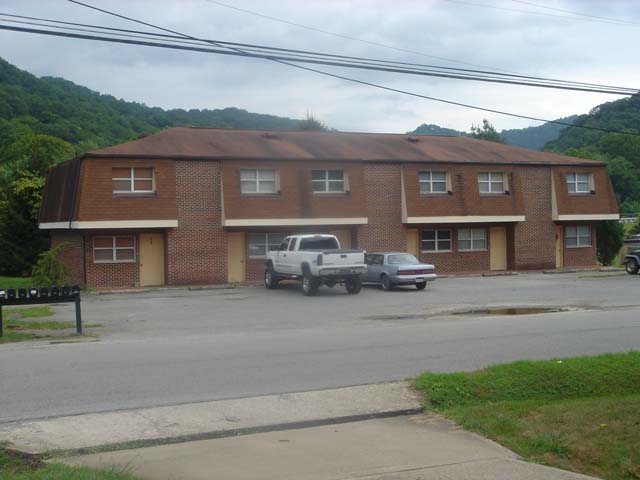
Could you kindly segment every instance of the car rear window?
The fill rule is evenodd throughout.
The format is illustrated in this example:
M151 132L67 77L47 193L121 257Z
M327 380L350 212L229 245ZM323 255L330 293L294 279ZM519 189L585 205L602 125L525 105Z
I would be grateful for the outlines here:
M301 238L300 245L298 250L303 251L318 251L325 250L338 249L339 247L338 243L336 239L332 237L312 237L308 238Z
M391 265L397 265L404 264L413 265L421 263L412 255L410 254L395 254L393 255L389 255L388 258L387 263Z

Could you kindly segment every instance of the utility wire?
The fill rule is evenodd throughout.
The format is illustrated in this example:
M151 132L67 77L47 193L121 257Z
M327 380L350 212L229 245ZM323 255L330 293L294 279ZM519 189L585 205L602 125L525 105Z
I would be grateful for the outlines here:
M640 136L640 133L608 129L583 125L575 125L565 122L518 114L466 104L419 94L386 86L351 78L280 60L274 59L275 62L326 76L373 87L393 92L443 103L488 112L519 118L585 129L600 131L607 133L619 133ZM197 38L148 23L89 5L83 3L76 0L69 0L67 1L111 15L147 26L178 35L184 38L194 40L198 40ZM107 39L106 41L125 43L138 43L137 41L129 40ZM21 31L27 31L30 29L24 29L20 27L12 27L0 25L0 28ZM74 34L69 34L61 32L47 32L45 33L60 36L77 36ZM197 49L197 47L170 46L165 48ZM221 46L213 42L208 42L214 45ZM161 46L159 44L150 46Z
M104 34L103 29L111 36L157 41L157 36L167 42L198 46L215 44L226 47L243 47L224 51L218 51L214 53L247 56L258 58L275 59L328 65L349 68L355 68L387 72L419 75L520 85L625 95L633 95L637 93L637 89L554 79L550 79L472 70L390 61L286 49L276 49L264 46L198 39L188 40L180 36L172 36L132 30L114 29L107 27L59 21L20 16L18 18L32 18L38 21L14 20L7 20L0 18L0 21L82 32ZM77 28L66 26L71 24L90 28ZM0 17L5 16L14 18L17 16L0 13ZM100 40L106 37L92 37L93 40ZM123 30L134 34L122 34ZM41 30L33 33L46 33Z
M539 8L566 13L577 16L584 17L597 20L604 20L603 24L604 23L615 23L623 25L636 26L640 26L640 22L637 22L626 20L587 14L582 13L573 11L556 8L527 1L523 0L512 0L513 2L536 7Z

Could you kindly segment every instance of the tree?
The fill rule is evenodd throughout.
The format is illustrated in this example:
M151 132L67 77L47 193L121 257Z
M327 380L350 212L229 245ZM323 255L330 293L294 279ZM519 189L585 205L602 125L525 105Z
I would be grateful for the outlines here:
M618 254L624 242L624 238L625 234L623 225L617 220L599 222L597 229L597 258L601 265L609 265L615 258Z
M322 122L315 118L313 115L307 114L305 119L300 121L298 126L298 130L309 131L328 131L328 127Z
M498 143L506 143L504 138L486 118L482 121L482 126L477 126L472 124L471 128L471 132L470 136L478 139L490 141Z

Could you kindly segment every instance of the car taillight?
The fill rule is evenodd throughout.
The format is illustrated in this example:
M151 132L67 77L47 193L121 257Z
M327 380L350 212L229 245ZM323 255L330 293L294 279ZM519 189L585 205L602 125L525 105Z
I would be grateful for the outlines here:
M319 266L323 265L323 256L324 255L320 254L317 257L317 265Z

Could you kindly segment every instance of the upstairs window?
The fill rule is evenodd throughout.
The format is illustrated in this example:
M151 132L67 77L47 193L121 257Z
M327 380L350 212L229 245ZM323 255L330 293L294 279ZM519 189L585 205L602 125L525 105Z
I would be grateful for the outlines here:
M150 194L155 193L155 181L153 168L142 168L134 167L128 168L116 167L112 169L112 188L114 194Z
M482 172L478 174L479 190L481 194L503 194L507 191L505 179L505 174L502 172Z
M93 238L93 251L94 263L131 263L136 261L135 244L135 236L98 236Z
M458 251L482 251L487 249L486 228L474 228L472 229L458 229Z
M240 171L240 178L241 194L277 194L277 172L273 169L244 169Z
M248 252L249 258L265 258L270 250L277 250L284 239L285 235L277 233L250 233L248 236Z
M566 245L568 248L591 247L592 245L592 238L591 227L587 225L583 225L581 226L569 226L565 227L565 231Z
M567 184L569 193L590 193L593 189L592 181L592 177L590 173L581 173L573 172L566 175Z
M343 170L312 170L312 185L314 193L346 193L346 184L345 175Z
M444 194L449 191L447 177L447 172L443 171L425 171L419 173L419 180L420 194Z

